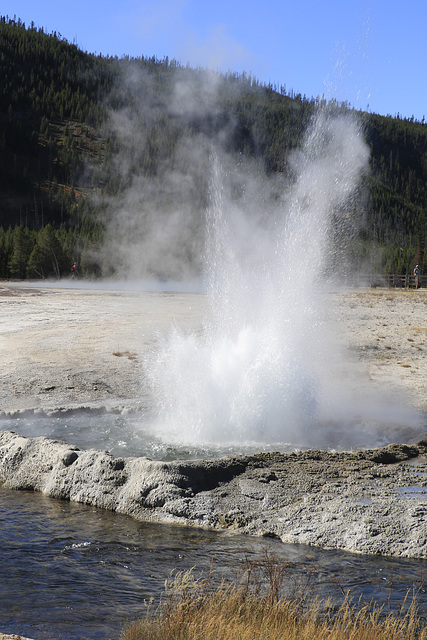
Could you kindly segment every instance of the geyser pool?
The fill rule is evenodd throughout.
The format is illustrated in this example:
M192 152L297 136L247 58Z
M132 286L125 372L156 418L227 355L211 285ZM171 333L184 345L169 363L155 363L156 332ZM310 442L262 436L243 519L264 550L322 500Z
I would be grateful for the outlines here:
M0 418L0 429L14 431L25 437L37 437L44 436L54 440L64 441L84 449L106 450L116 457L146 456L151 459L164 461L223 457L228 455L251 454L260 450L290 452L298 448L322 448L341 450L368 449L389 444L393 442L417 442L425 431L427 421L425 416L404 410L398 418L387 414L380 419L368 421L357 420L353 423L338 420L328 426L324 425L319 434L313 431L310 445L298 447L293 443L283 439L279 442L254 441L202 442L187 442L184 435L181 439L159 433L156 423L147 421L147 415L136 413L123 415L116 413L82 412L78 411L62 415L26 415Z

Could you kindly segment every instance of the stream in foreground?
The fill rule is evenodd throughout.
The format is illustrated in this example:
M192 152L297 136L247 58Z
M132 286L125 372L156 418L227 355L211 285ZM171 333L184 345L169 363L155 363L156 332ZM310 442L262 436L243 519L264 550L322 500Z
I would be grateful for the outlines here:
M416 594L422 616L427 610L427 595L424 583L427 577L427 561L387 559L319 550L311 547L287 545L275 540L204 531L184 527L142 523L128 517L83 505L54 500L37 493L13 491L0 486L0 632L20 634L38 640L58 639L65 640L117 640L126 623L144 614L151 598L158 600L163 591L165 581L172 571L186 571L194 567L195 575L208 574L212 564L214 580L239 577L245 559L255 560L267 552L289 563L288 583L290 591L309 581L309 592L323 599L330 597L338 606L343 600L343 590L357 601L360 597L397 610L409 589L409 602Z

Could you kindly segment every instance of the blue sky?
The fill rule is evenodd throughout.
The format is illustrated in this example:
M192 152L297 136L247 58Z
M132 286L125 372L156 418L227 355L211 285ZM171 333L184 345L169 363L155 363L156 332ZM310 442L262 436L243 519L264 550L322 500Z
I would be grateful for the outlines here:
M208 3L203 0L77 0L65 3L54 0L0 0L0 14L20 18L28 25L32 22L49 33L55 31L87 52L113 55L150 56L175 58L183 64L252 73L258 80L286 86L286 90L312 97L323 96L349 102L354 107L381 114L421 119L427 115L427 58L427 0L409 0L405 3L394 0L266 0L216 0Z

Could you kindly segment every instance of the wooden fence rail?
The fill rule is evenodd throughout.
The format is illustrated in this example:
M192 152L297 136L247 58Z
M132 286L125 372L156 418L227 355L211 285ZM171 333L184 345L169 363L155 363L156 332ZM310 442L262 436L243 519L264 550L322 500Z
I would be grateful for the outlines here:
M361 285L375 287L402 288L408 289L427 288L427 275L422 275L418 276L418 284L416 281L416 277L412 275L382 274L359 274L354 277L356 286Z

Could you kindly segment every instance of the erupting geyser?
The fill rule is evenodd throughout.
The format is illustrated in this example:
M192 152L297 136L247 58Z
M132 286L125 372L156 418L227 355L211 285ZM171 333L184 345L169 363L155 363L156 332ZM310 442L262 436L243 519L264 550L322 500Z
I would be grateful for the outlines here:
M339 413L345 392L338 390L337 362L340 355L329 330L325 312L328 297L322 287L323 278L330 270L336 250L337 229L349 224L351 202L362 175L368 166L369 151L357 122L351 115L335 115L321 112L308 130L302 150L291 158L294 181L283 187L274 204L247 182L251 197L231 198L230 193L243 185L232 171L226 171L216 156L212 158L211 203L208 213L205 275L208 307L201 335L186 335L175 329L162 343L149 371L157 405L156 428L169 438L174 436L182 442L206 443L289 443L296 446L313 445L315 433Z

